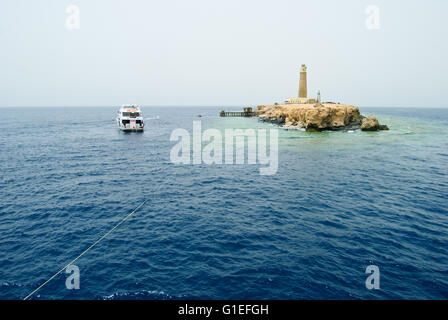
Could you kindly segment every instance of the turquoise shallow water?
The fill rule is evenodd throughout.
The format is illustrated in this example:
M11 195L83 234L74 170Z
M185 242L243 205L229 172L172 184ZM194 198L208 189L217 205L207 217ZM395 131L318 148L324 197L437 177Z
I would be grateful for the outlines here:
M114 119L116 108L32 108L2 109L0 144L1 179L0 184L0 299L23 298L120 220L145 198L149 199L148 204L107 239L77 261L81 274L81 290L71 291L65 288L66 274L59 275L33 298L40 299L163 299L205 298L290 299L448 299L448 220L447 216L448 174L448 109L360 108L364 115L374 114L392 130L381 132L308 132L279 130L279 169L274 176L260 176L258 165L175 165L170 162L170 134L175 127L191 130L193 120L201 120L203 128L273 128L252 118L218 118L219 108L143 108L146 117L160 117L148 121L144 134L124 134L116 129ZM370 291L365 288L365 267L377 264L381 273L381 290Z

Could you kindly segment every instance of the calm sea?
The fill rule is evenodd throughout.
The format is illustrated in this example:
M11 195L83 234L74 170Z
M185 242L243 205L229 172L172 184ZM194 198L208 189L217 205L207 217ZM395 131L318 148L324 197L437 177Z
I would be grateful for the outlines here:
M62 108L2 108L0 120L0 299L21 299L40 285L128 214L144 199L149 199L146 205L104 240L76 262L80 270L80 290L67 290L64 284L68 275L63 272L36 294L33 299L401 299L448 299L448 109L361 108L361 113L375 115L392 130L383 132L332 132L314 133L280 130L279 135L279 167L276 175L260 176L258 165L175 165L170 162L170 133L176 128L192 129L193 120L201 120L203 128L273 128L252 118L218 118L219 108L179 108L143 107L147 125L143 134L126 134L117 130L114 120L117 108ZM365 268L375 264L380 270L380 290L367 290Z

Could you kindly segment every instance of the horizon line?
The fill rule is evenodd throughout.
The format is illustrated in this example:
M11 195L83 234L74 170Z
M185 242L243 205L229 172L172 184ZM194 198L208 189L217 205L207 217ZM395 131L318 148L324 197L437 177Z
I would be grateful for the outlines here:
M46 105L24 106L26 105L18 106L4 106L0 105L0 108L110 108L115 107L119 108L121 106L117 105L71 105L67 106L57 105L52 105L44 106ZM154 107L161 108L197 108L214 107L219 108L230 107L228 108L250 106L250 104L242 104L240 105L138 105L141 107L156 108ZM409 108L432 109L447 109L448 106L425 106L427 107L419 106L384 106L362 105L359 106L353 105L359 108ZM252 106L257 106L256 104Z

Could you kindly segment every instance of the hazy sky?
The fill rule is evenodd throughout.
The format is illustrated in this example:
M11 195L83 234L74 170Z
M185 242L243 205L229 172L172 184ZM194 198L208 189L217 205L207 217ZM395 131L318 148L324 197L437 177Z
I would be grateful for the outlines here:
M143 105L193 105L236 106L280 102L297 95L299 65L308 65L308 96L314 96L319 89L324 101L337 101L360 106L409 106L448 107L446 96L448 85L448 1L444 0L339 0L304 1L196 0L70 0L0 0L0 106L96 106L135 103ZM68 30L66 25L68 5L76 5L80 10L80 29ZM379 9L380 29L367 29L367 5L376 5Z

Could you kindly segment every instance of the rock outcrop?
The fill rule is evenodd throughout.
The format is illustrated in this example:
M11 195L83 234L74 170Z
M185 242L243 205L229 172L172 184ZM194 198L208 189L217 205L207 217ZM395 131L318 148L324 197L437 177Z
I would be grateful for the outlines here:
M385 130L389 130L389 128L385 125L380 125L379 122L376 117L372 116L370 116L362 119L361 128L362 131L370 131Z
M382 126L378 122L375 117L368 117L366 118L362 117L357 107L350 105L331 103L315 104L296 104L262 105L258 106L257 116L263 121L271 122L279 125L287 129L293 129L304 128L308 131L339 130L350 130L361 129L365 122L365 127L374 130L380 130Z
M376 117L372 116L370 116L362 119L361 130L366 131L375 131L379 130L380 125L379 122Z

